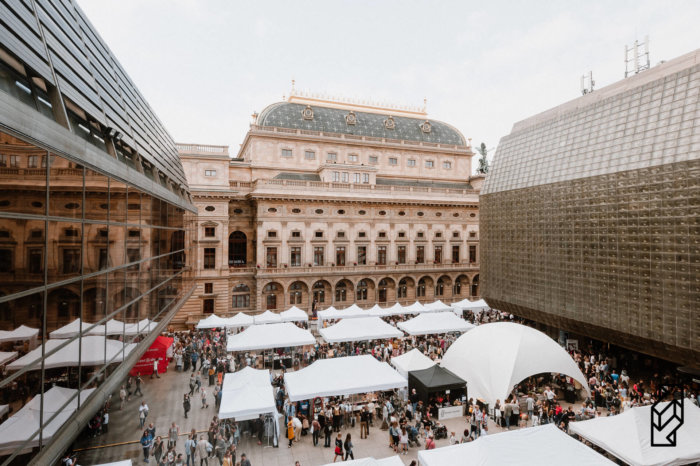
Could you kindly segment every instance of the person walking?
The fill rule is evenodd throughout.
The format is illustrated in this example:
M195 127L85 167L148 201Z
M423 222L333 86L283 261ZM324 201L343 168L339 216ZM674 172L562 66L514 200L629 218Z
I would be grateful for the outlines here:
M153 362L153 371L151 375L151 379L153 379L154 375L158 378L160 378L158 371L159 358L155 358Z
M152 451L154 457L155 457L157 466L158 465L160 465L160 460L163 455L163 442L160 436L157 436L153 444Z
M288 448L291 448L295 437L295 432L293 419L290 418L287 424L287 437L289 442L288 444Z
M408 451L408 437L409 439L408 433L406 429L406 427L402 427L401 430L399 437L400 452L404 455L406 455Z
M178 424L177 426L175 422L172 422L171 426L168 433L168 448L176 447L178 437L180 434L180 430Z
M366 406L364 406L360 414L360 433L361 439L367 438L369 434L369 413Z
M241 461L240 466L251 466L251 464L247 457L245 453L244 452L241 456Z
M335 448L334 452L335 454L333 462L336 462L339 456L342 462L343 458L343 443L341 434L339 433L335 441Z
M204 437L200 435L199 440L196 446L196 454L200 459L200 466L205 465L209 466L208 459L208 455L212 448L212 446Z
M354 460L354 455L352 450L353 446L351 439L351 435L352 434L348 433L345 440L344 444L345 454L344 460L347 461L349 457L350 458Z
M206 399L206 397L207 393L205 388L201 388L201 400L202 404L201 407L202 409L210 407L209 406Z
M141 405L139 407L139 428L141 429L144 427L147 415L148 415L149 410L148 406L145 401L142 401Z
M122 410L124 406L127 399L127 392L124 385L123 384L120 388L119 394L120 400L120 408L118 409Z
M219 466L223 466L224 458L224 454L226 451L226 443L224 439L222 434L218 434L215 442L214 451L214 455L219 461Z
M139 394L139 396L143 396L143 394L141 390L142 379L141 379L140 375L137 375L135 382L136 388L134 392L134 396L136 396L136 394Z
M102 433L104 434L108 433L109 418L109 414L107 410L105 410L102 417Z
M314 419L311 424L312 434L313 443L314 447L318 445L318 443L321 427L321 426L316 415Z
M147 430L144 430L143 434L140 440L140 443L142 447L144 459L142 460L147 463L148 463L153 440L150 436Z
M190 434L184 444L186 456L186 462L187 466L190 466L190 459L192 463L191 466L195 466L195 460L196 442L194 439L193 435Z
M330 448L331 446L332 425L328 420L323 427L324 435L324 447L326 448Z
M127 397L127 401L131 401L130 400L132 394L132 390L133 380L131 376L130 375L127 379L126 384Z
M184 394L183 402L184 416L187 420L188 417L188 413L191 408L191 406L190 395L186 393L187 394Z

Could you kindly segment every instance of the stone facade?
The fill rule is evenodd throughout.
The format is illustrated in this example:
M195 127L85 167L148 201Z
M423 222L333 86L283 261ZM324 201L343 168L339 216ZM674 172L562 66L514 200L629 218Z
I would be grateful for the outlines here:
M387 138L264 125L267 109L253 122L236 157L230 158L226 146L178 145L198 213L197 290L178 317L180 323L193 322L210 312L225 316L241 311L257 313L269 309L283 310L294 304L310 313L315 299L317 309L348 306L356 302L360 307L441 299L446 302L479 296L479 223L478 196L483 177L470 177L472 152L470 146ZM424 113L409 114L395 124L420 124L426 121ZM354 107L336 102L323 104L323 109L348 114ZM451 137L464 141L462 135L445 125ZM355 113L358 122L367 117L366 107ZM318 102L310 101L316 117L320 114ZM377 114L391 109L372 109L375 120ZM292 116L303 120L302 112L293 111ZM430 121L437 128L444 123Z

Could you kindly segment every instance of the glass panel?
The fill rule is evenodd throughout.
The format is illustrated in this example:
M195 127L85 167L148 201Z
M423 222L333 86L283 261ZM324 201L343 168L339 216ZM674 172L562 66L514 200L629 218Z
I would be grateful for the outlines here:
M126 222L127 204L127 185L115 179L110 179L110 222Z
M125 264L125 249L127 233L127 230L125 226L117 225L110 225L108 241L109 261L110 266L117 267Z
M107 312L107 273L100 276L83 281L83 298L82 302L83 312L83 319L87 322L96 322L106 316Z
M39 292L31 295L13 299L0 303L0 329L10 331L15 329L22 325L40 329L42 325L43 293ZM17 351L26 352L27 346L31 346L36 345L36 341L30 342L24 341L18 341L13 344L9 344L10 348L5 351ZM0 298L10 294L3 291L0 291Z
M0 131L0 212L9 212L39 214L46 214L46 171L45 167L47 152L43 150ZM30 157L37 161L35 167L28 167Z
M80 317L81 294L80 287L80 282L71 284L49 291L47 298L47 315L46 319L47 329L47 333L60 328L76 319ZM69 337L74 335L66 335Z
M86 223L84 226L85 246L84 253L83 270L85 274L107 269L112 263L109 256L110 230L109 225L105 224L90 224ZM119 231L119 227L114 227L113 235Z
M84 170L82 166L69 160L51 153L50 160L49 187L50 192L49 209L49 215L78 219L83 219L83 174Z
M85 174L85 210L84 214L86 219L104 221L108 221L109 209L109 202L108 198L109 192L109 177L90 169L86 169Z
M82 228L82 224L78 222L48 222L48 242L49 246L48 255L48 283L52 283L70 278L79 276L81 274L83 253Z
M127 223L134 224L140 224L141 201L142 203L141 195L141 191L133 187L129 187L128 191L127 214Z

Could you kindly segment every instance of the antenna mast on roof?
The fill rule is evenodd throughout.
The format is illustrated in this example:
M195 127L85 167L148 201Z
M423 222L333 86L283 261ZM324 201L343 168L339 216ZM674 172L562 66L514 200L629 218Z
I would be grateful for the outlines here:
M636 39L632 47L625 46L625 78L633 74L637 74L642 71L646 70L650 68L649 49L649 39L646 35L644 42L640 43Z
M588 71L590 72L581 76L581 90L582 96L593 92L595 83L592 76L592 71Z

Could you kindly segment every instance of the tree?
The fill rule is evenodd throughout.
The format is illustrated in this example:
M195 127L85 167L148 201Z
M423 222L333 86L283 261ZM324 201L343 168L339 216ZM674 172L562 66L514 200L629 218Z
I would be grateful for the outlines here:
M481 156L479 160L479 165L477 169L477 174L487 174L489 169L489 164L487 158L488 152L485 143L482 142L480 146L477 149L477 151Z

